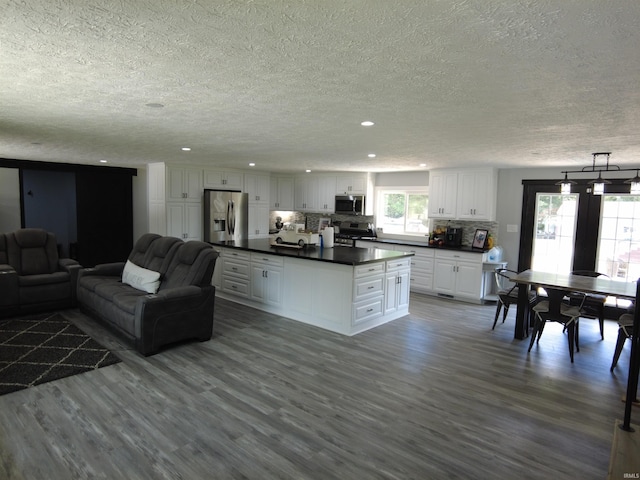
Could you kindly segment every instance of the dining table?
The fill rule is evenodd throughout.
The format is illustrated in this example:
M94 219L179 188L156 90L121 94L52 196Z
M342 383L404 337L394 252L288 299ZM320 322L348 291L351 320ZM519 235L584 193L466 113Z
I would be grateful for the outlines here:
M523 339L528 336L529 301L528 294L530 288L546 287L569 292L579 292L587 294L595 294L611 296L618 298L633 300L635 304L640 305L640 278L635 282L623 282L604 277L592 277L573 274L545 272L529 269L519 273L511 278L512 282L518 284L518 300L514 338ZM627 390L625 400L625 410L623 423L619 427L627 431L633 431L630 422L632 404L637 403L638 376L640 372L640 308L636 308L634 314L634 321L631 339L631 352Z

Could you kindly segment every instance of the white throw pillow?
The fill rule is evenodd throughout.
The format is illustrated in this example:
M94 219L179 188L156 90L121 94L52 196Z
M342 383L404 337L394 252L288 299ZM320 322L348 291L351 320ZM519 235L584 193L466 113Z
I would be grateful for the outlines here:
M142 291L149 293L157 293L160 283L160 273L140 267L127 259L122 276L122 282Z

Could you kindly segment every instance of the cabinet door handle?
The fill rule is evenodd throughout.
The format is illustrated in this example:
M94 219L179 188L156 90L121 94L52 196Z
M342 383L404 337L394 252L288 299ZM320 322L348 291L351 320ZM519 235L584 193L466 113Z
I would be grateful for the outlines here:
M369 286L368 289L374 289L374 286Z
M369 308L368 310L367 308L367 313L374 311L373 310L373 308Z

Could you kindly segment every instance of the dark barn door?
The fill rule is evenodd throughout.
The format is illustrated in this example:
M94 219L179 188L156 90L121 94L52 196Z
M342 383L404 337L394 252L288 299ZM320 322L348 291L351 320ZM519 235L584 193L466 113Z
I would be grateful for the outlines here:
M77 256L79 263L86 267L94 266L101 263L106 263L126 260L132 248L133 242L133 220L132 179L131 174L111 173L106 170L98 172L83 171L76 174L77 222Z

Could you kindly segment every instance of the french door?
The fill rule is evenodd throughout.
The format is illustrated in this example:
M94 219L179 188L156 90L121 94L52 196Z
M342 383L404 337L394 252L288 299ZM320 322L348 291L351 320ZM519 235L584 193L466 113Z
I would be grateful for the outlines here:
M566 274L574 270L586 270L599 271L622 281L635 281L640 275L640 197L628 195L628 185L619 180L607 186L607 194L601 196L593 195L586 181L575 185L570 196L561 196L555 181L539 180L523 180L523 202L518 270L533 268Z

